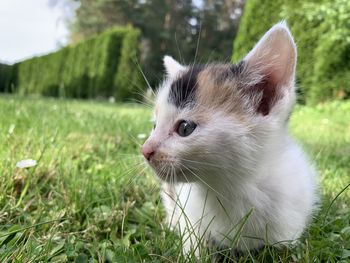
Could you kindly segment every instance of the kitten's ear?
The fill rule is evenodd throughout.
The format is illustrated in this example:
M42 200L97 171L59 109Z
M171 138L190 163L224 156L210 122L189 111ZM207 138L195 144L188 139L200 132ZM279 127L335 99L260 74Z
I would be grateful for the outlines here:
M254 92L259 92L261 97L260 103L257 110L264 115L267 115L276 102L286 93L295 93L294 88L294 82L296 62L296 46L289 30L285 22L280 22L274 26L268 31L265 34L256 45L243 60L247 70L252 78L249 82L256 88L251 90Z
M170 56L166 55L165 57L164 55L163 61L167 74L170 77L174 77L181 71L185 69L186 68Z

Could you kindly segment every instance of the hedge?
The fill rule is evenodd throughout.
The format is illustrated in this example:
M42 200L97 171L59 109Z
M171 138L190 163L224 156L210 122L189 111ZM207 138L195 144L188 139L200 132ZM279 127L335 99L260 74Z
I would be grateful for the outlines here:
M34 58L18 63L13 66L13 70L16 74L10 79L19 94L38 94L48 96L54 96L80 98L90 98L114 96L119 101L134 97L136 87L140 88L142 84L139 71L136 63L138 55L138 42L140 34L139 30L129 27L123 28L113 28L97 36L87 40L72 47L66 47L54 53L39 57Z
M9 65L3 64L0 63L0 92L10 92L11 90L11 83L12 73L13 67Z
M298 47L297 85L301 94L301 100L311 104L337 98L350 98L350 1L344 0L337 0L330 2L323 0L319 1L315 0L297 0L293 1L281 0L271 1L263 0L247 0L242 18L240 22L238 34L234 42L232 60L236 61L242 58L254 45L263 34L274 24L283 19L287 20Z
M133 93L133 97L137 97L136 91L139 93L142 84L144 85L143 79L140 70L141 70L139 62L136 58L138 58L138 40L140 35L139 31L134 30L128 32L123 39L121 52L120 59L117 69L118 74L115 75L114 80L114 86L118 87L114 94L116 98L127 98L132 91Z

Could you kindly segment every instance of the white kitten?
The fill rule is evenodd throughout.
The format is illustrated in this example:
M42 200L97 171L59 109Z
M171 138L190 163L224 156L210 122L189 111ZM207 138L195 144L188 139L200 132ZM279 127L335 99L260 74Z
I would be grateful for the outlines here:
M295 101L294 79L296 62L296 47L286 24L282 22L271 28L245 58L239 64L212 64L201 66L183 66L167 55L163 60L167 71L167 78L160 88L157 97L155 109L156 126L142 148L143 154L162 182L163 186L162 198L167 212L167 218L172 227L178 229L183 239L185 252L194 251L199 255L201 246L206 243L219 245L242 251L259 248L267 243L274 244L298 239L310 220L317 198L316 193L315 172L301 149L288 134L288 119Z

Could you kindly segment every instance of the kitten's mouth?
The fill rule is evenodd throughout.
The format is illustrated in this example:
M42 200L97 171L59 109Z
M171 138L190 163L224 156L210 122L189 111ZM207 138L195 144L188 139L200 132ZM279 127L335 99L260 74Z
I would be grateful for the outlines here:
M185 175L184 177L184 174L180 172L157 172L156 170L156 174L158 178L162 181L173 184L180 183L189 182L189 181Z
M176 167L178 162L175 158L162 157L158 158L154 157L149 160L148 159L148 164L156 171L165 169L173 167L174 168Z
M156 176L161 180L165 182L172 183L183 182L181 183L193 181L190 178L191 176L185 172L187 171L183 169L181 169L176 165L174 165L179 163L173 162L166 162L166 165L164 162L160 162L156 164L151 162L150 161L150 165L155 172Z
M193 181L193 177L190 168L185 167L185 165L177 158L166 155L155 155L148 159L147 158L147 162L154 171L157 177L162 181L170 183L175 183L180 182L184 183Z

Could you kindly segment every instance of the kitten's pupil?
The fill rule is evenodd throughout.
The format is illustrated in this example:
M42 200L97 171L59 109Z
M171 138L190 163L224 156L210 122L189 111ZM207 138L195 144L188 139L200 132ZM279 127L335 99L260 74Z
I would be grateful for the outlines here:
M197 126L194 122L191 122L183 120L181 121L180 121L177 129L177 133L182 137L186 137L190 135L194 131Z

